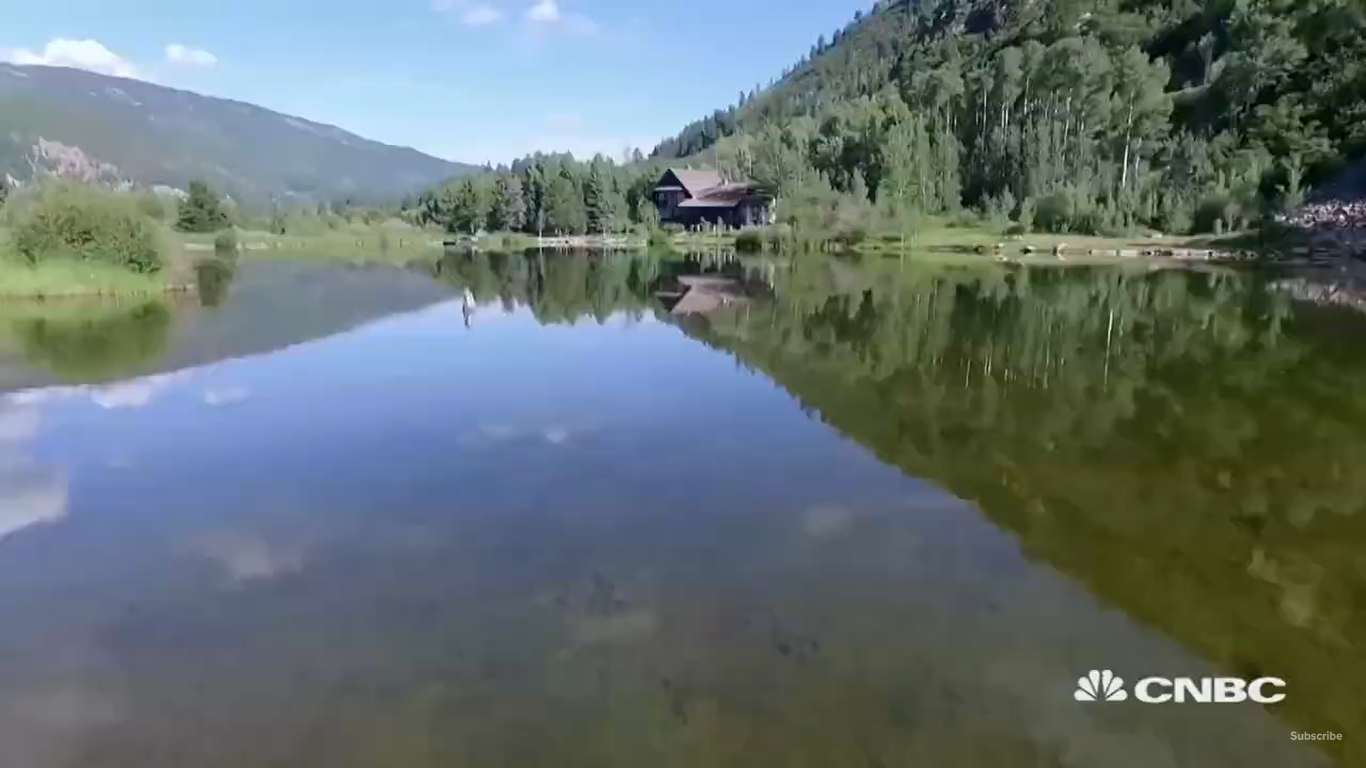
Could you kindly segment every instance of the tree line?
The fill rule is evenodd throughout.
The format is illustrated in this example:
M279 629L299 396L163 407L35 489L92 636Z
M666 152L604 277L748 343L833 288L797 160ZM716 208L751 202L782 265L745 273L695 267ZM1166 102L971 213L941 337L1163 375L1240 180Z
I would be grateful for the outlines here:
M567 154L537 154L485 173L458 178L441 187L426 192L406 205L408 218L420 226L440 226L450 232L472 234L482 231L522 232L541 235L613 234L658 225L658 216L651 195L661 169L648 162L637 152L632 162L620 163L601 154L584 163Z

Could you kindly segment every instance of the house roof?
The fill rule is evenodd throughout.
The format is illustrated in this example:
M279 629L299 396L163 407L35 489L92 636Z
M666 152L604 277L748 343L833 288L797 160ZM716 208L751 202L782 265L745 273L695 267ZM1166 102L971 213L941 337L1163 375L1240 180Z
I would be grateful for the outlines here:
M671 168L668 172L673 174L689 195L695 198L700 196L704 190L720 186L725 182L720 173L709 170L688 170Z
M737 206L746 200L757 196L753 185L748 183L732 183L704 190L701 196L686 200L679 204L679 208L729 208Z

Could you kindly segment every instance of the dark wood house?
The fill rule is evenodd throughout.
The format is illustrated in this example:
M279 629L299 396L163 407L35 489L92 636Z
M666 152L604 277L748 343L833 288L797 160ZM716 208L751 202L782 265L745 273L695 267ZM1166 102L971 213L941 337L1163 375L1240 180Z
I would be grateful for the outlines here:
M772 198L760 192L753 183L729 180L716 171L668 169L655 187L653 195L662 223L692 226L706 223L734 227L769 224L771 218Z

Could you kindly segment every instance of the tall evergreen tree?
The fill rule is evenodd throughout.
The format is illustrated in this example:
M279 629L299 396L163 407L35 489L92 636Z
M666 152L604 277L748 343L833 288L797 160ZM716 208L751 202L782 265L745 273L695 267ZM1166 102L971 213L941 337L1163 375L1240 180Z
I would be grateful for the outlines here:
M203 181L192 181L188 186L187 194L180 202L177 219L177 229L185 232L200 233L214 232L225 228L229 222L220 199Z
M586 230L588 223L583 197L570 177L560 172L551 180L546 195L546 229L561 235L583 234Z
M522 229L526 222L526 206L523 197L521 181L510 174L501 174L496 181L488 219L488 229L495 231L517 231Z

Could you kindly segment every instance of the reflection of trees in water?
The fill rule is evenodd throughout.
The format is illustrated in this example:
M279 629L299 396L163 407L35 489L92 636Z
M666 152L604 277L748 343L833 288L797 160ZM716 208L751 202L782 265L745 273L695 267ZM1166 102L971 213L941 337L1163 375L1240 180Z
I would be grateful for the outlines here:
M27 316L13 321L12 330L26 359L64 378L79 381L98 381L138 373L164 353L168 347L172 318L169 308L158 300L135 305L113 307L97 305L53 307L51 313Z
M589 316L602 323L616 312L643 312L651 306L650 286L655 279L658 262L652 259L582 254L514 255L491 253L448 255L440 261L435 269L438 279L470 291L478 304L500 303L507 312L522 304L529 307L538 321L546 324L572 323Z
M1291 684L1290 717L1308 729L1344 732L1343 750L1365 738L1366 704L1347 681L1366 679L1366 615L1359 609L1366 582L1360 554L1366 546L1366 448L1366 388L1362 355L1327 354L1319 336L1305 333L1285 304L1238 275L1136 274L1111 270L927 271L884 281L817 261L780 276L777 299L711 318L689 331L770 375L836 428L914 475L937 481L1016 534L1027 550L1076 576L1137 619L1156 625L1236 675L1281 675Z
M195 267L197 291L201 307L219 307L226 301L229 289L236 275L237 264L235 258L226 258L214 257L201 260Z
M682 274L720 274L744 282L760 279L765 270L747 267L737 259L706 256L682 256L666 259L647 254L544 253L531 252L514 255L494 253L449 254L433 268L437 279L470 292L478 305L498 303L508 312L519 306L528 306L537 320L544 324L573 323L588 317L603 323L614 313L623 312L639 315L657 310L656 291L669 289Z

